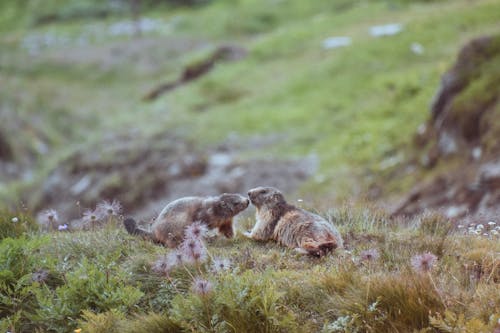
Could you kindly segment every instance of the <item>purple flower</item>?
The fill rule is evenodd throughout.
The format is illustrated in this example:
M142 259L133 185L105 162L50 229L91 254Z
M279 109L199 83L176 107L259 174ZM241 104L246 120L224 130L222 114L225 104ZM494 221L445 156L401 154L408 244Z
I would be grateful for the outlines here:
M45 227L51 229L55 229L59 222L58 212L53 209L49 209L39 214L37 220L39 224Z
M48 276L49 276L49 272L46 270L41 269L33 273L32 274L32 281L42 283L47 280Z
M166 258L166 256L161 256L154 262L152 268L156 273L161 273L159 274L166 273L168 270L168 266Z
M213 287L211 282L202 278L198 277L196 277L193 282L192 287L192 291L197 294L201 296L205 296L209 294L212 291Z
M413 256L411 259L411 264L414 270L418 272L427 272L431 271L434 266L436 262L437 258L434 254L428 252L422 254Z
M118 215L121 213L122 207L119 201L115 200L111 202L106 200L104 200L97 205L97 211L98 211L104 216L109 216Z
M360 257L362 261L370 262L375 261L379 258L379 253L377 249L367 249L369 250L365 250L360 253Z
M205 247L201 240L196 238L187 238L181 243L180 250L182 254L182 258L188 263L200 263L206 261L208 255Z
M68 225L66 224L62 224L64 225L59 225L58 228L59 231L67 230L68 229Z
M208 231L208 227L200 222L195 222L187 227L185 230L185 238L188 239L201 239L206 236L206 235Z
M218 258L214 258L212 264L212 271L216 272L220 272L229 270L231 267L231 261L228 259Z
M183 262L182 253L177 250L175 250L170 252L166 255L167 265L168 267L172 268L182 264Z
M82 219L85 224L88 225L93 226L101 219L101 215L99 211L97 209L95 210L88 209L84 211Z

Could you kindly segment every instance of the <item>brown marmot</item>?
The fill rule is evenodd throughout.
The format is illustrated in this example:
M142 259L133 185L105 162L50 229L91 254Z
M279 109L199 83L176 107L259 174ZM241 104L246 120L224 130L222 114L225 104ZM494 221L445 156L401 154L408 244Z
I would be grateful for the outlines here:
M229 238L233 237L232 219L236 215L247 208L249 204L249 200L244 196L237 194L226 194L227 193L218 196L208 197L186 197L178 199L170 203L162 210L149 231L137 227L136 222L130 218L124 219L124 224L126 229L130 234L139 235L172 248L176 247L183 239L185 228L189 225L195 222L200 222L206 225L209 229L213 229L217 228L222 234Z
M343 246L343 241L340 234L333 225L320 216L294 206L287 203L282 193L277 189L270 187L257 187L249 191L248 195L252 203L256 208L256 224L250 232L245 233L245 236L257 240L275 240L280 244L296 250L301 253L305 253L316 256L322 256L334 249Z

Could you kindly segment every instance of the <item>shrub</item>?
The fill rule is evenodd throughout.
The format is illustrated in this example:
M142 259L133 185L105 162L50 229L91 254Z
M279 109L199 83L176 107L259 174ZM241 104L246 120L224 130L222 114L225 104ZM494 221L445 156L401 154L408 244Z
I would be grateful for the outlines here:
M98 313L113 309L125 313L131 311L143 295L141 291L131 286L125 285L124 280L116 271L104 271L96 265L84 260L79 268L67 274L65 278L66 283L54 289L46 288L37 289L35 294L38 305L35 314L31 316L31 320L47 330L62 332L67 331L67 327L74 327L83 310L90 310Z
M292 313L286 309L283 299L284 294L279 291L270 273L258 275L248 271L239 276L229 275L221 275L212 292L206 295L199 295L194 293L182 294L177 295L172 302L172 317L188 327L194 331L250 332L294 332L298 326Z

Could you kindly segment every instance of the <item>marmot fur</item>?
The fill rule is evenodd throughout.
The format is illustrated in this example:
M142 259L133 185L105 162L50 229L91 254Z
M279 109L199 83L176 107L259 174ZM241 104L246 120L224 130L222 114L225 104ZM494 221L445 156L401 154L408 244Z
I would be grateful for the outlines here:
M244 196L237 194L225 194L219 196L207 197L186 197L178 199L170 203L162 210L149 231L137 227L136 222L130 218L125 219L124 224L126 229L130 234L139 235L172 248L176 247L183 239L185 228L189 225L195 222L200 222L206 225L209 229L213 229L217 228L222 234L229 238L233 237L232 219L236 215L247 208L249 204L249 200Z
M296 250L301 253L305 253L316 256L322 256L334 249L343 246L343 241L340 234L333 225L320 216L294 206L287 203L282 193L277 189L270 187L257 187L249 191L248 195L252 203L256 208L256 224L250 232L245 233L245 236L257 240L275 240L280 244Z

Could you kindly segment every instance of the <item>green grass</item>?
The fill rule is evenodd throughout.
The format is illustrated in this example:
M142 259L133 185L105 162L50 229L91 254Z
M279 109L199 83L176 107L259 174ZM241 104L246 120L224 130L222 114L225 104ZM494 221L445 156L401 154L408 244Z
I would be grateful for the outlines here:
M34 125L34 130L21 128L23 140L13 143L20 156L26 151L38 156L35 146L39 140L49 145L51 153L40 160L42 171L60 161L65 151L81 149L81 141L98 142L106 134L132 127L149 134L175 127L198 145L214 145L235 132L243 137L278 133L283 139L256 154L304 155L315 154L320 157L319 177L304 188L342 199L361 194L351 189L360 186L362 190L388 168L397 167L405 157L403 150L417 128L428 116L428 105L438 86L440 76L451 64L459 47L472 37L498 31L497 22L498 2L489 0L478 1L472 7L467 1L441 1L429 3L350 2L340 1L325 3L290 1L285 4L246 0L234 3L228 12L228 1L217 1L193 10L181 9L166 9L144 14L168 22L175 22L165 36L213 41L234 40L249 49L249 57L239 62L223 63L205 77L179 89L151 104L141 103L140 98L156 84L180 74L184 65L208 49L201 44L184 53L165 50L157 49L160 64L162 52L174 52L152 71L145 71L134 65L130 57L104 70L97 62L65 63L59 58L64 49L57 47L43 51L35 58L28 56L17 44L26 37L45 34L68 39L71 46L93 23L103 31L119 18L112 17L102 21L90 18L80 21L66 21L4 34L0 41L9 51L2 55L3 99L9 101L10 114L18 114L22 122L43 113L44 117ZM405 29L396 36L381 38L369 36L370 25L401 22ZM354 41L350 47L323 51L321 41L331 35L350 36ZM126 37L100 35L90 45L105 54L106 44L112 42L126 43ZM403 191L411 185L411 179L392 180L391 191ZM416 56L409 50L412 42L422 43L426 52ZM16 201L5 189L3 196ZM147 38L159 38L158 32ZM8 137L15 135L6 128Z
M386 195L397 196L416 182L421 175L387 178L412 153L408 145L419 124L428 119L428 105L439 84L440 76L451 66L460 47L472 37L498 32L499 1L490 0L466 1L309 1L219 0L194 9L168 8L146 11L143 15L171 23L171 28L143 36L157 42L145 48L152 56L151 67L142 67L134 54L108 66L103 66L111 44L118 48L133 45L134 39L106 34L108 26L128 17L118 12L101 21L91 15L34 27L37 14L56 12L71 16L77 2L62 6L55 0L41 10L29 1L32 11L19 12L22 2L4 1L0 6L0 129L12 147L15 162L24 167L34 166L32 176L0 182L0 199L17 207L37 193L48 174L72 152L93 148L110 134L135 133L145 142L157 133L173 131L200 148L214 146L234 133L243 139L257 136L276 137L274 144L246 153L250 157L318 155L320 163L319 173L304 185L301 192L338 225L348 248L321 259L307 258L273 244L254 243L241 237L211 241L208 248L211 255L230 258L234 268L219 274L210 273L207 264L177 269L169 278L153 272L152 263L168 250L132 237L119 228L44 234L37 230L30 217L1 210L2 240L0 244L0 330L21 332L44 331L64 332L81 326L84 332L154 332L199 331L226 332L409 332L490 332L500 316L498 239L467 235L441 227L451 222L434 216L396 222L372 208L351 206L325 211L344 199L364 197L371 183L385 182ZM141 102L141 97L157 84L181 74L183 66L208 54L215 44L233 41L249 49L248 57L238 62L219 63L210 74L149 104ZM20 46L23 39L46 35L70 40L68 45L48 48L33 56ZM100 33L89 37L89 48L98 60L76 57L73 63L64 57L93 24ZM418 274L412 271L410 258L428 250L440 258L433 272ZM405 29L397 35L380 39L369 36L370 25L401 22ZM213 282L213 292L203 297L190 291L191 275L201 275ZM330 36L352 36L352 46L324 51L320 42ZM360 260L361 251L374 248L381 254L379 260L369 263ZM492 84L487 80L469 86L469 96ZM412 42L423 44L425 53L417 56L409 50ZM175 43L188 40L193 44L179 51ZM241 221L241 226L249 227L254 220ZM495 144L495 132L485 139ZM14 216L21 218L20 224L12 225ZM47 274L42 282L32 277Z
M328 214L341 231L347 247L320 259L303 256L275 244L254 242L238 236L234 239L215 238L210 240L207 247L211 258L227 258L232 262L230 270L215 272L211 271L211 259L197 265L183 264L170 270L168 275L156 272L153 267L158 257L172 251L127 234L123 229L110 225L90 231L55 232L47 233L36 231L14 238L5 238L0 245L1 290L0 309L2 316L0 328L17 332L38 331L66 332L79 327L86 332L174 332L179 330L205 332L403 332L415 330L423 332L449 332L439 327L450 326L459 331L478 332L491 331L500 315L500 299L498 292L500 269L498 236L468 235L442 226L449 222L436 215L428 215L409 221L393 222L382 212L366 207L348 206L331 210ZM413 256L429 251L439 258L434 267L426 272L416 272L410 263ZM201 277L210 281L214 288L206 294L198 294L191 287L194 277ZM371 261L363 259L363 250L376 249L380 256ZM239 230L254 223L253 218L239 222ZM13 223L5 219L2 224Z

